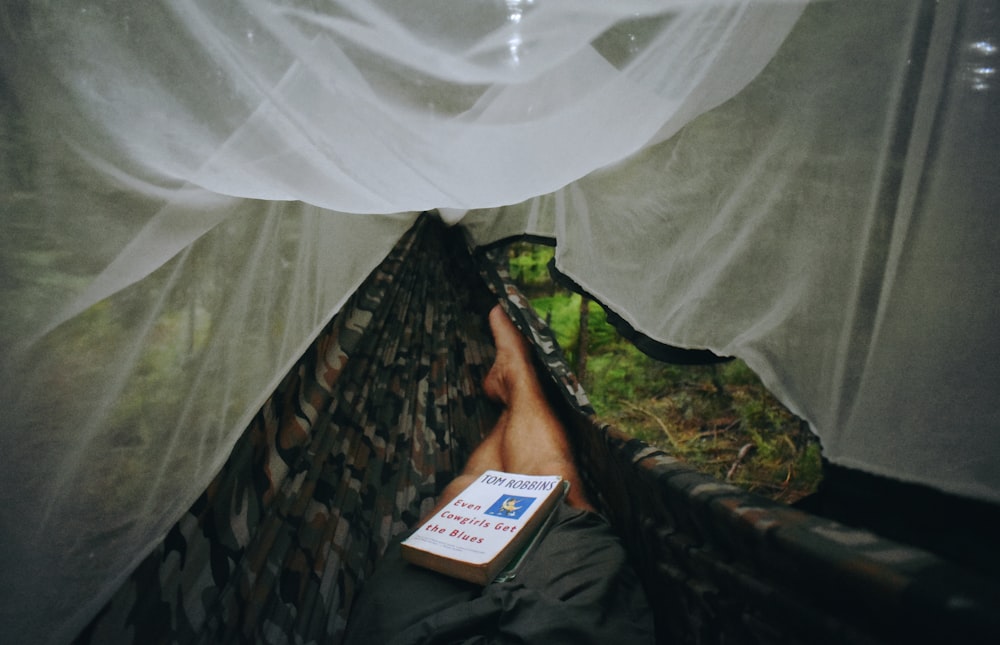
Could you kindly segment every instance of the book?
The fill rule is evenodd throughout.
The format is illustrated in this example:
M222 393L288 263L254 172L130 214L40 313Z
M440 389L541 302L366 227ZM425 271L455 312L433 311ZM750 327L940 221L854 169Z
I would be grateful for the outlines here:
M559 476L532 476L489 470L482 475L437 512L422 523L401 545L403 557L409 562L447 575L486 586L497 579L506 580L515 576L514 567L536 541L558 504L566 495L570 483Z

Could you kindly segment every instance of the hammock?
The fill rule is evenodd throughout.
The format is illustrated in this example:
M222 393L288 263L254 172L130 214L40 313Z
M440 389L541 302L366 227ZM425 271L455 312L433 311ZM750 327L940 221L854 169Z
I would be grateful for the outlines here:
M415 524L496 420L497 411L479 389L494 354L484 316L497 298L531 340L550 379L551 395L570 428L576 454L590 493L623 537L655 609L658 635L663 642L732 643L787 642L903 642L975 638L1000 629L994 610L1000 603L996 579L980 578L931 553L749 494L696 472L660 451L598 423L549 330L509 281L494 253L469 253L462 233L424 215L318 338L260 410L214 481L78 638L79 643L340 642L355 599L392 538Z

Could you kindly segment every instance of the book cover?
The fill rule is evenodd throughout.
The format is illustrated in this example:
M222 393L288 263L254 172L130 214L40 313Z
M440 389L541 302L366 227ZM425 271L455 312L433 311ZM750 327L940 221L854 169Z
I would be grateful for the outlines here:
M458 578L485 585L493 581L504 568L529 542L565 495L568 483L558 476L533 476L495 471L487 471L440 510L422 523L418 529L402 543L402 556L410 562Z

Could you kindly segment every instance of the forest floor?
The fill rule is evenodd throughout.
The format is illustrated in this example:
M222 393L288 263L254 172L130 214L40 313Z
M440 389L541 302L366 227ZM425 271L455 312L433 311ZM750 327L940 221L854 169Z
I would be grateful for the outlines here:
M607 323L604 310L592 301L588 306L585 368L581 380L600 420L660 448L704 472L745 489L788 504L814 492L821 478L820 444L806 423L791 413L764 387L755 373L739 360L708 366L685 366L668 364L647 357L622 337ZM552 250L529 244L513 245L510 256L511 272L542 317L548 320L570 362L578 367L581 297L553 285L545 267Z

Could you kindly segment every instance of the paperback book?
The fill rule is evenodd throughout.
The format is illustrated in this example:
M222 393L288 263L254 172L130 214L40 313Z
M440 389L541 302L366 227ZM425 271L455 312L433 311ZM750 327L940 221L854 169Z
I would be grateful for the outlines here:
M558 476L530 476L490 470L486 472L436 513L422 523L412 535L402 542L402 555L409 562L458 578L483 585L513 576L513 565L519 561L541 533L546 522L568 490L569 482Z

